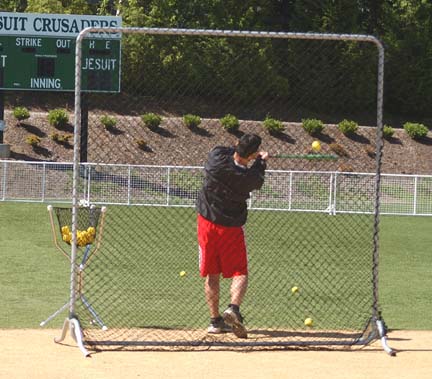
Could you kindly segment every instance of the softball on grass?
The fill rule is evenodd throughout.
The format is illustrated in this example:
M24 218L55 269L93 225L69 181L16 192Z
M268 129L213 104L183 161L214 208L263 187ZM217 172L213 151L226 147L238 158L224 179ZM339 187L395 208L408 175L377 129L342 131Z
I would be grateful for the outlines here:
M298 293L299 289L297 286L295 286L291 288L291 291L293 294Z
M179 277L183 277L186 276L186 271L180 271L179 275L181 276Z
M321 145L319 141L318 140L314 140L316 141L313 141L312 146L312 150L315 152L319 152L321 149Z
M313 322L312 318L306 318L304 322L305 325L309 327L312 327L313 326Z

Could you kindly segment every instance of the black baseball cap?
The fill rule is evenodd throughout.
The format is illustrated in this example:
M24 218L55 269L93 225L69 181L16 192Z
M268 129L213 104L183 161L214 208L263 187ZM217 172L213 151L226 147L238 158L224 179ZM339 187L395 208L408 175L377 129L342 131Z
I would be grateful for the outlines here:
M236 144L235 150L242 158L246 158L253 154L257 152L262 141L261 137L255 134L244 134L239 140L237 146Z

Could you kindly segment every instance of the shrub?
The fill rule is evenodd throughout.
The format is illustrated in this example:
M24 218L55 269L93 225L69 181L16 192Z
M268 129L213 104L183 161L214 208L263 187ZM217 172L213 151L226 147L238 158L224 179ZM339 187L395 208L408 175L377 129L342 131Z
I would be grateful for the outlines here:
M23 107L15 107L13 110L13 114L14 118L18 120L20 122L29 118L30 118L30 113L27 108Z
M106 115L103 115L100 120L106 129L110 129L114 128L117 124L117 119L114 117Z
M339 156L344 157L348 157L348 154L344 147L342 145L335 143L331 143L329 146L330 149Z
M39 145L41 141L41 140L38 136L34 135L30 135L28 136L27 136L26 140L25 140L27 144L32 145L30 146L35 147Z
M199 126L201 122L201 120L200 116L191 114L187 114L183 116L183 121L185 125L189 128L195 128Z
M57 128L66 126L69 121L68 112L64 109L56 108L58 109L51 110L48 115L48 118L49 124Z
M390 139L394 134L394 130L391 126L385 125L383 127L383 137L386 139Z
M423 124L419 123L415 123L407 122L403 125L404 131L408 134L410 138L415 139L420 139L426 136L428 132L428 128Z
M50 136L51 139L55 142L62 144L68 144L70 139L72 138L72 135L68 134L66 134L52 133Z
M141 118L144 123L148 128L153 129L158 128L160 125L162 121L162 117L160 115L153 113L149 112L151 113L146 113L141 116Z
M302 121L302 125L304 129L307 133L311 135L318 134L324 129L324 125L322 121L317 119L303 119Z
M146 141L143 139L136 139L135 141L139 148L145 148L147 145Z
M338 125L338 129L345 135L351 135L356 133L358 129L358 124L354 121L344 119L344 120L339 123Z
M222 125L223 128L228 131L236 131L238 130L240 125L239 121L237 117L231 114L226 114L225 116L220 119L220 121Z
M374 148L370 146L366 146L364 149L365 153L371 158L375 158L376 156L376 152Z
M54 142L58 142L60 137L60 134L58 133L52 133L50 136L51 140L56 141Z
M270 133L281 133L284 128L282 122L276 119L270 118L272 117L267 116L264 121L263 124L264 128Z

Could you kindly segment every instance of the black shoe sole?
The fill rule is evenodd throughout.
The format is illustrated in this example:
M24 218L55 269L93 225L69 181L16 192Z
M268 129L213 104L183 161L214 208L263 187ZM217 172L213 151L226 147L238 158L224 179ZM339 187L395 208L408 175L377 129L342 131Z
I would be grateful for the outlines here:
M232 329L232 330L235 335L239 338L247 338L247 331L244 325L239 321L237 317L234 313L225 311L223 315L224 322L233 328Z

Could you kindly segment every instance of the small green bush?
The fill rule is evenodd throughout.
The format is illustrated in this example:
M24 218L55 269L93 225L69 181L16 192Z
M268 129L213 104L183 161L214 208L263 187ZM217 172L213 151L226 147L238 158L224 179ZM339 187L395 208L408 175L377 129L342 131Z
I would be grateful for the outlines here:
M270 118L272 117L267 116L264 121L263 124L264 128L270 133L279 133L283 131L284 127L281 121L276 119Z
M51 133L50 137L53 141L58 143L61 144L68 144L70 140L72 137L72 135L68 134Z
M30 118L30 113L27 108L23 107L15 107L13 110L13 114L14 118L18 120L20 122L29 118Z
M201 117L197 115L189 114L187 114L183 116L183 121L185 125L189 128L195 128L199 126L201 122Z
M40 144L41 140L38 136L34 135L30 135L25 139L26 143L34 147L38 146Z
M146 126L151 129L154 129L159 127L162 121L162 117L160 115L153 113L149 112L142 115L141 114L141 118L145 125Z
M302 121L302 125L304 129L308 134L312 135L321 133L324 128L324 125L322 121L317 119L303 119Z
M220 121L222 125L223 128L228 131L236 131L239 129L240 125L239 121L237 117L231 114L226 114L225 116L220 119Z
M56 141L54 142L59 142L60 136L60 134L58 133L52 133L50 136L51 140Z
M100 120L103 125L104 125L105 129L110 129L114 128L117 124L117 119L114 117L106 115L103 115Z
M389 139L394 136L394 131L393 127L392 127L388 125L384 125L383 128L383 136L385 139Z
M358 124L354 121L345 119L338 124L338 129L345 135L351 135L356 133L358 129Z
M57 128L66 126L69 121L68 113L65 109L57 108L58 109L51 110L48 115L48 118L49 124Z
M420 139L426 136L429 130L424 124L418 123L407 122L403 125L404 131L408 134L410 138L415 139Z

